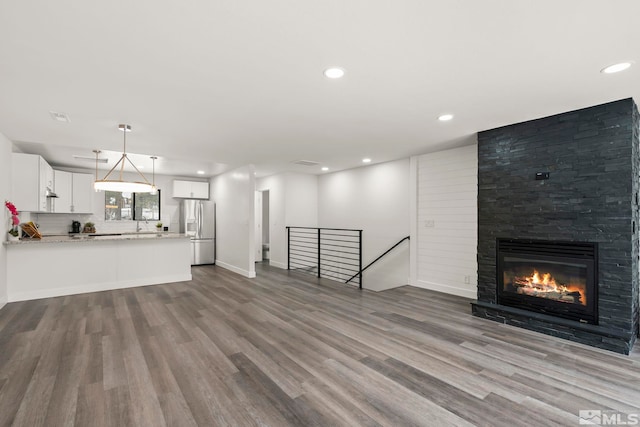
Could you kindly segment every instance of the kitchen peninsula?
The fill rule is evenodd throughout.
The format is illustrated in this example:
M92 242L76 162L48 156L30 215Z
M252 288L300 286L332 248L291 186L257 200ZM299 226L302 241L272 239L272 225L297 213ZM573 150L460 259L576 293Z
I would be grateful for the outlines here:
M191 280L190 253L190 238L182 234L164 233L134 233L128 234L84 236L52 236L39 239L29 239L4 243L7 249L7 267L8 298L10 302L148 285Z

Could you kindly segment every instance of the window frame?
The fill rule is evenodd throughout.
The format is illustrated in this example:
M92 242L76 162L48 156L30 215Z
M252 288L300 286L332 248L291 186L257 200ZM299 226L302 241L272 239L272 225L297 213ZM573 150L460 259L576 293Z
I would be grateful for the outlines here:
M156 194L144 193L132 193L132 208L133 212L132 217L134 221L144 220L140 218L136 218L136 195L144 195L148 196L157 197L158 203L158 214L157 218L146 218L142 216L146 221L161 221L161 190L158 188Z
M161 221L161 191L162 190L158 189L156 194L152 195L150 193L138 192L132 192L130 197L131 203L130 207L131 211L130 218L122 219L122 211L123 207L119 207L120 211L120 219L107 219L107 206L109 205L107 199L108 193L118 193L122 194L124 192L110 191L105 191L105 195L104 202L105 209L104 220L109 222L114 221L139 221L143 220L150 221ZM142 219L137 217L136 212L136 197L139 195L145 195L155 197L157 197L158 206L158 210L157 219L155 216L152 218L146 218Z

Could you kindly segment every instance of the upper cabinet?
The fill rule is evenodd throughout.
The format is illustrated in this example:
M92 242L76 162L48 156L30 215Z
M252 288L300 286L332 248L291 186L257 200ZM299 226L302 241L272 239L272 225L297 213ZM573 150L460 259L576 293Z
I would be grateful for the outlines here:
M19 211L32 212L52 212L52 198L46 197L54 190L54 175L53 170L49 164L39 155L19 153L12 153L12 200Z
M55 190L58 197L53 204L53 212L58 213L92 213L92 197L93 193L92 188L93 175L89 174L77 173L56 170L54 171L55 185Z
M72 205L74 213L93 213L93 208L92 204L94 192L93 185L94 176L90 174L78 173L72 173Z
M201 199L209 199L209 182L188 181L178 180L173 180L173 197L176 198Z
M92 204L93 196L92 187L93 175L55 170L39 155L19 153L12 153L12 201L19 211L42 213L46 212L65 213L92 213Z
M54 178L55 190L58 198L53 201L53 212L58 213L71 213L72 197L72 173L70 172L55 170L54 173Z

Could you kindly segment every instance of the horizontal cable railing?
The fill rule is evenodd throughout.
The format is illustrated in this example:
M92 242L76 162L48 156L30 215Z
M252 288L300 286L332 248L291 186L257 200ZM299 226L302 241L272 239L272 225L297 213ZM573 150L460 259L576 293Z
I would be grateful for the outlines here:
M300 227L287 226L288 254L288 269L315 275L321 277L343 282L348 278L348 282L356 283L362 289L362 230L349 229Z

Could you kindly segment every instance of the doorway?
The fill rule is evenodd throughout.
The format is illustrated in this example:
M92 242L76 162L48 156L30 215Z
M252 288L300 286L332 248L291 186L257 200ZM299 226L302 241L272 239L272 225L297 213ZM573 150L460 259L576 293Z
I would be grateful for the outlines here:
M269 190L263 191L255 191L255 198L255 262L269 261L270 236L269 199Z
M270 258L270 228L269 205L269 190L262 191L262 225L263 223L262 232L262 259L268 262Z

